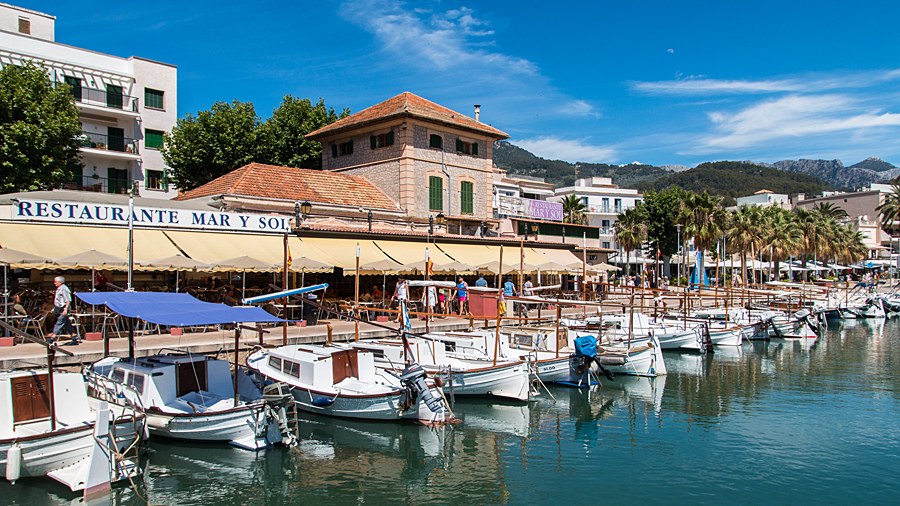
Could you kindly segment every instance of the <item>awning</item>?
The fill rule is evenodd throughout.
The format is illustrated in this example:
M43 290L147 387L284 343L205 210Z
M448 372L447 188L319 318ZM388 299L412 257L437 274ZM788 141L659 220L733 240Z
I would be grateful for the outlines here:
M127 259L128 230L123 228L110 228L98 227L2 223L0 227L0 245L44 257L55 258L65 257L92 249ZM134 229L134 258L135 262L152 260L178 254L178 249L158 230ZM59 268L53 265L46 268Z
M167 236L192 259L211 264L220 261L237 256L245 255L256 258L272 264L283 264L283 236L273 236L203 232L165 231Z
M121 315L140 319L154 324L179 327L197 325L206 325L232 323L269 322L281 322L285 320L275 317L259 307L230 307L222 304L203 302L185 293L147 292L81 292L74 294L81 300L92 305L105 305L111 310Z
M426 247L429 248L429 253L432 260L436 265L444 264L454 261L433 244L414 242L392 241L376 240L375 244L394 260L402 264L409 264L425 260L425 253Z
M356 269L356 245L360 245L360 265L384 259L386 255L370 240L362 240L302 237L301 242L310 252L309 257L344 269Z
M537 251L551 261L564 265L575 266L576 264L579 266L583 263L583 259L577 256L568 250L545 248L547 249L537 249Z
M499 261L499 252L495 255L486 245L458 244L448 244L438 243L437 245L440 249L454 260L467 265L476 266L486 264L495 261ZM511 263L506 260L503 263Z

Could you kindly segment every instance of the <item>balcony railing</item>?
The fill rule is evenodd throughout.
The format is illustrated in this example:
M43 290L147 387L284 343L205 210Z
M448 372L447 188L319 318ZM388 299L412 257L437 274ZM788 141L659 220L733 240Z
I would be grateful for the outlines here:
M64 189L91 192L119 194L126 194L132 185L132 181L127 179L115 178L104 178L93 175L76 175L74 180L64 185Z
M77 102L109 108L135 112L139 112L139 100L138 98L111 91L91 88L77 87L79 88L72 87L71 92Z
M87 132L83 132L79 138L81 142L82 147L121 152L128 153L138 154L138 144L136 140L126 137L112 136L105 134Z

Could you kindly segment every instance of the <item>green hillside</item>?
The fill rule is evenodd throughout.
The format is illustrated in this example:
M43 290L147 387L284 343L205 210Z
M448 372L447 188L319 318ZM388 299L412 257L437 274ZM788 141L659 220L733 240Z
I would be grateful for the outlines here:
M686 190L697 192L709 192L726 198L726 205L732 204L734 198L751 195L760 190L766 189L780 194L792 194L796 193L817 194L824 190L834 189L829 185L824 185L817 177L799 173L785 171L743 162L719 161L703 163L692 169L662 177L653 182L640 182L633 186L643 192L650 189L659 191L672 186L678 186Z
M544 178L546 182L559 186L572 186L576 177L611 177L613 183L624 187L633 185L640 181L654 181L670 172L649 165L631 164L624 166L601 164L582 163L574 164L559 160L546 160L506 141L499 141L494 144L493 151L493 162L497 167L507 170L510 175L520 175Z

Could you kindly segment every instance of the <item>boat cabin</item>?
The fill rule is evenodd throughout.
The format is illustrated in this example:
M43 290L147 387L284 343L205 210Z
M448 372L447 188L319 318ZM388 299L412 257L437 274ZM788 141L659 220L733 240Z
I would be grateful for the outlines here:
M369 381L375 377L374 354L354 349L349 349L334 347L305 347L301 345L278 348L270 352L268 360L269 367L286 375L297 379L302 384L315 386L319 388L326 388L340 383L347 379Z
M0 439L25 436L45 432L49 427L51 412L48 376L46 371L19 371L0 374L0 406L7 406L7 409L0 409ZM82 375L74 373L55 372L54 377L54 397L57 428L86 424L94 420L89 407Z

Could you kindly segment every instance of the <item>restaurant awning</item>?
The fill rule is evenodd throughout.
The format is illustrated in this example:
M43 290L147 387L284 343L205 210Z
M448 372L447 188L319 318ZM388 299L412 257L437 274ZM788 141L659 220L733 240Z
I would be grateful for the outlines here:
M302 237L301 241L310 251L308 257L345 269L356 269L356 245L360 245L360 265L384 259L386 255L370 240L364 240Z
M425 260L425 254L426 248L429 248L429 253L432 260L436 265L444 264L454 261L433 244L414 242L375 240L375 244L396 261L402 264L409 264Z
M3 246L44 257L55 258L65 257L92 249L127 259L128 230L123 228L111 228L97 227L2 223L0 227L0 242ZM178 254L178 249L158 230L134 229L134 261L147 261ZM48 265L44 268L58 268L58 266Z
M492 261L499 261L499 253L495 254L485 245L459 244L448 244L438 243L437 246L445 253L453 259L467 265L476 266L489 263ZM511 263L505 260L504 263Z
M583 259L577 256L570 251L566 250L545 248L547 249L537 249L537 251L549 260L559 264L579 267L583 263Z

